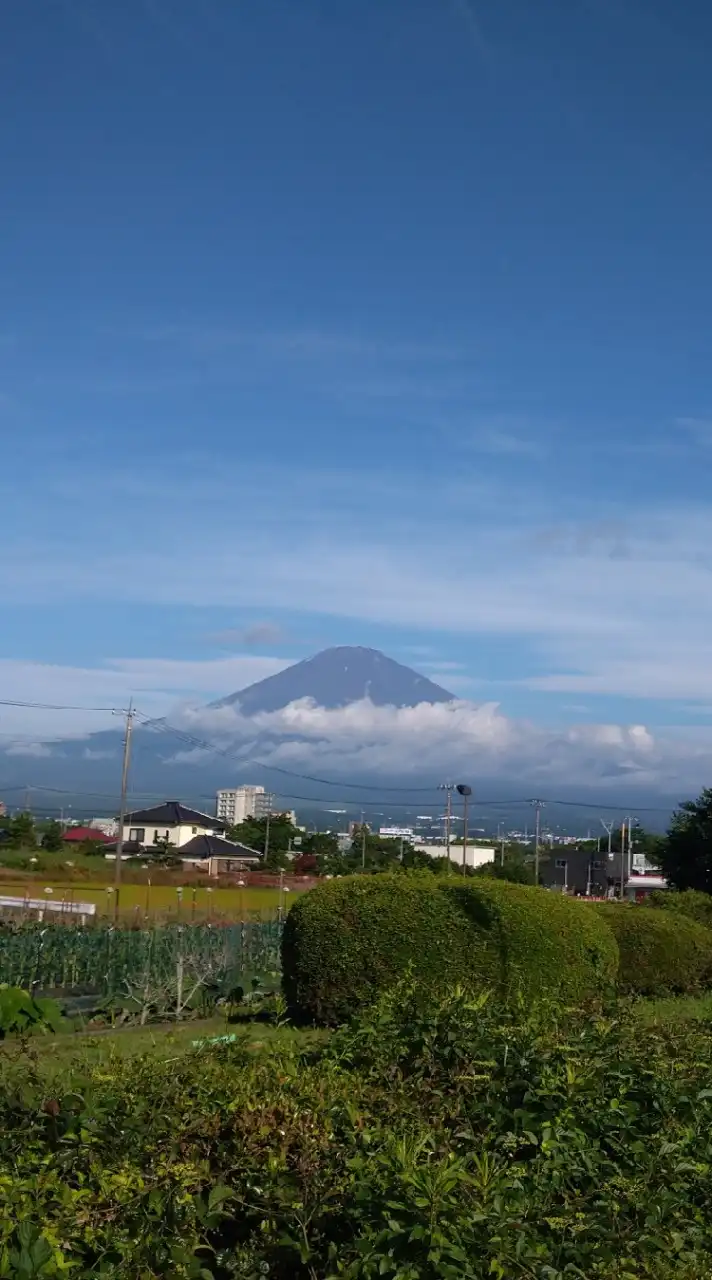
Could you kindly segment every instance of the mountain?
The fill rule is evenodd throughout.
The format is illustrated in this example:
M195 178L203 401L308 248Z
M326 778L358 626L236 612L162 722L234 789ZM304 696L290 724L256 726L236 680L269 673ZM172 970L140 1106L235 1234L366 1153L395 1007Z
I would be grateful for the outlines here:
M375 706L400 708L454 701L454 695L420 674L373 649L347 646L327 649L274 675L211 703L203 711L234 707L240 714L232 731L229 721L203 724L199 710L187 720L172 717L134 725L131 771L132 791L180 796L204 807L217 786L232 785L239 781L275 784L275 775L256 765L253 759L286 743L299 744L298 731L252 731L248 719L261 713L276 712L296 701L309 698L319 707L335 710L368 697ZM49 793L39 799L43 788L59 788L66 796L57 795L56 804L73 803L76 788L77 810L101 809L104 795L110 806L118 786L123 740L123 731L111 728L86 737L30 746L26 753L12 747L0 752L9 799L29 784L38 791L38 803L55 803ZM218 746L215 753L199 749L199 740L211 740ZM172 723L190 735L197 744L170 731ZM367 760L359 765L360 776L370 772ZM382 768L376 766L373 777L381 777ZM362 745L355 736L354 749ZM90 792L95 799L81 799ZM298 771L302 758L295 757Z
M327 649L274 675L210 704L213 708L238 705L243 715L277 711L300 699L311 698L319 706L332 710L366 698L378 706L413 707L423 703L440 703L453 701L454 695L423 676L374 649L355 646L342 646Z

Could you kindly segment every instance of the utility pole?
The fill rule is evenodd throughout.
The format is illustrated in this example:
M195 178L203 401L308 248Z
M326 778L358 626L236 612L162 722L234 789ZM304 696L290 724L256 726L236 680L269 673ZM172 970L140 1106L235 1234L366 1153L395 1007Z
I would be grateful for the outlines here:
M266 864L269 851L270 831L270 822L273 797L271 793L268 793L267 798L267 808L266 819L265 838L263 856L264 863Z
M504 866L505 858L505 841L504 834L502 830L502 824L498 824L498 830L497 834L500 845L500 862L501 866Z
M365 813L362 809L361 814L361 862L362 870L365 870L366 862L366 849L367 845L365 820Z
M467 859L468 820L469 800L472 794L472 788L466 784L457 784L457 790L463 799L464 814L463 815L463 841L462 864L462 872L464 877L466 873Z
M625 873L626 853L626 838L627 820L624 818L621 824L621 840L620 863L620 899L623 903L625 896L625 885L626 877Z
M612 839L613 823L608 823L601 819L600 820L601 824L607 834L607 853L606 876L607 881L612 857Z
M126 722L124 736L121 789L118 835L116 848L115 867L114 920L118 922L122 866L122 859L124 842L123 835L126 813L128 779L130 762L131 742L134 714L132 699L126 714Z
M453 783L448 782L439 785L438 789L446 791L445 837L446 835L446 856L449 865L451 861L450 853L451 839L452 809L451 799L454 787Z
M625 840L622 838L621 853L621 900L624 900L624 891L627 881L633 873L633 834L637 819L629 815L627 819L628 843L627 855L625 851ZM623 826L625 829L625 821Z
M592 895L593 882L593 865L592 867L593 858L592 851L589 855L587 866L587 874L586 895L587 897ZM598 861L600 858L600 850L601 838L597 836L596 843L596 857Z
M539 884L540 839L540 815L544 802L540 799L534 799L530 801L535 809L535 851L534 870L535 886Z

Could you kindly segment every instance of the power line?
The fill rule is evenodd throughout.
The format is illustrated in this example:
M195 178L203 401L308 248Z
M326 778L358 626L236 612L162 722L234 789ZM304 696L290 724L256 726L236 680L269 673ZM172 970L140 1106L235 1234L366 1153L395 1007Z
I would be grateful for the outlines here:
M36 702L0 699L0 706L60 711L110 712L114 714L125 714L125 709L105 706L98 707L94 706L83 706L67 704L52 704Z
M261 768L301 780L345 790L367 791L383 797L387 794L429 796L436 803L437 785L421 787L382 786L377 784L351 782L302 773L269 763L253 756L240 755L207 740L198 738L162 719L158 720L134 708L134 714L154 729L172 735L190 745L241 764L253 764ZM597 812L619 813L632 808L641 813L670 813L671 807L636 804L632 806L625 802L606 803L552 798L538 801L546 806L585 809ZM0 706L62 711L72 710L127 715L127 708L107 707L91 707L68 704L53 704L5 699L0 699ZM478 799L478 808L515 807L534 803L530 797L519 799ZM114 792L80 792L69 789L30 786L29 790L88 797L106 798ZM282 793L282 798L299 800L310 803L332 802L334 797L306 797ZM380 801L392 808L409 808L413 805L395 801ZM135 797L156 798L164 793L134 792ZM28 783L20 786L0 787L0 791L28 790Z

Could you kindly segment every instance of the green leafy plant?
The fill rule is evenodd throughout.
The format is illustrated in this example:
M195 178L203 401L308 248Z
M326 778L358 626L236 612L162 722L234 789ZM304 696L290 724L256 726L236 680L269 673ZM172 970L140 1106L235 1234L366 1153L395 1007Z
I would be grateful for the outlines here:
M34 1031L47 1032L55 1032L62 1026L61 1008L53 999L33 998L28 991L0 983L0 1041L11 1035L27 1034Z
M157 1277L269 1280L462 1280L709 1280L712 1270L712 1221L707 1211L712 1150L712 1027L702 1023L654 1028L633 1020L627 1001L603 1012L553 1003L501 1003L492 995L455 987L424 1003L418 983L407 978L385 993L366 1015L306 1052L284 1045L257 1057L243 1038L160 1057L113 1058L45 1076L30 1053L0 1058L0 1276Z

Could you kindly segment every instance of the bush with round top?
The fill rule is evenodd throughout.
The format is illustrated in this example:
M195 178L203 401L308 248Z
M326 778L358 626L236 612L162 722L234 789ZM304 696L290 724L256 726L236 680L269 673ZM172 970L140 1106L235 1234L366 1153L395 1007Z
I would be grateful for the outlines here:
M615 980L619 952L613 934L589 906L536 889L495 880L459 883L455 879L386 874L339 879L319 886L296 901L287 917L282 942L283 989L292 1018L330 1024L347 1020L410 970L424 993L456 982L474 989L494 989L504 1000L522 994L576 1001L602 994Z
M630 994L653 995L693 992L702 988L712 980L712 930L683 914L630 904L595 904L593 909L611 928L618 943L620 959L617 983L619 991Z
M566 1001L578 1001L601 995L610 990L615 982L618 966L618 947L610 931L587 903L542 889L483 878L475 882L447 880L440 890L461 908L473 924L473 942L480 956L479 969L482 976L506 1000L520 992L530 999L541 995Z
M460 909L437 891L434 877L426 873L425 877L385 874L340 878L320 885L296 899L287 917L282 938L283 988L290 1014L296 1019L328 1024L344 1022L412 968L414 976L428 986L466 980L472 967L469 924Z

